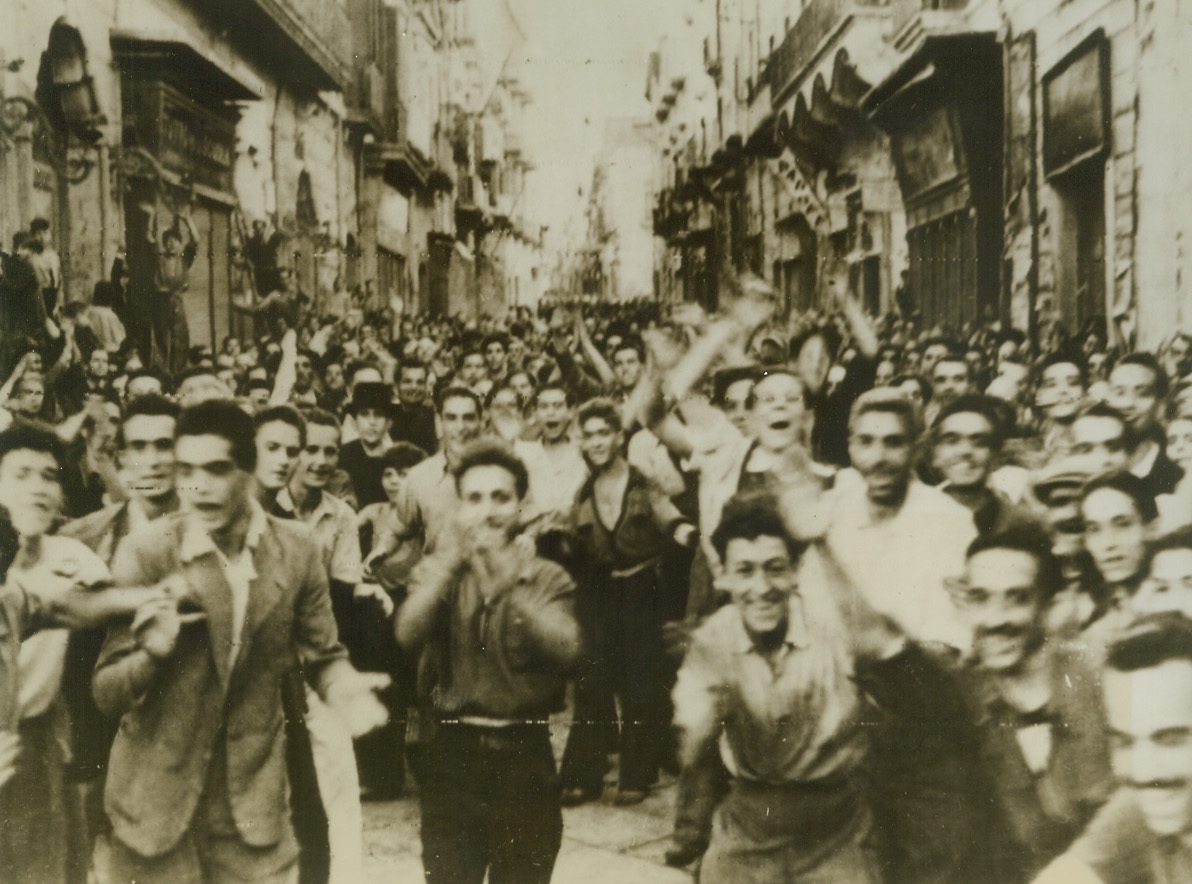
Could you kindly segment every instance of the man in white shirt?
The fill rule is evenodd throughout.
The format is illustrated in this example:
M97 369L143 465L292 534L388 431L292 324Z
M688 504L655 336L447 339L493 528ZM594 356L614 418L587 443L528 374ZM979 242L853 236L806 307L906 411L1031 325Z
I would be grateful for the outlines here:
M841 483L831 500L827 541L842 569L876 610L894 620L908 636L920 641L940 642L962 650L969 646L968 631L957 617L944 581L963 573L966 549L977 534L971 512L941 491L919 482L913 475L914 452L923 427L917 406L893 389L877 389L864 394L855 404L850 421L849 456L863 483ZM809 567L815 567L819 559L813 552L806 560Z

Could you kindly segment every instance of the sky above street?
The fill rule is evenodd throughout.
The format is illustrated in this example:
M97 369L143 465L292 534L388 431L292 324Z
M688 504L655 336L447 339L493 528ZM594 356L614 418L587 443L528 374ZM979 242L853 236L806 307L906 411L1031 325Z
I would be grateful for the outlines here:
M527 40L510 57L509 72L517 74L534 98L527 112L526 146L537 167L530 196L535 214L550 226L547 241L558 246L569 224L573 232L583 230L583 210L591 177L593 160L603 137L605 120L615 117L646 117L650 111L644 96L648 54L655 49L669 18L675 14L676 0L509 0Z

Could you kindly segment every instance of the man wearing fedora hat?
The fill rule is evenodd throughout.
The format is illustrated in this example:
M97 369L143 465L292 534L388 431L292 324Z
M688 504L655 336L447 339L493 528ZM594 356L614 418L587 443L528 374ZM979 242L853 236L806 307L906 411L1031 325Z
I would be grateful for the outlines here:
M344 445L340 452L339 465L350 477L358 506L362 508L371 504L384 502L386 498L381 481L384 467L381 457L390 445L389 431L394 410L391 386L382 382L365 381L355 384L347 411L353 416L358 434L358 438Z

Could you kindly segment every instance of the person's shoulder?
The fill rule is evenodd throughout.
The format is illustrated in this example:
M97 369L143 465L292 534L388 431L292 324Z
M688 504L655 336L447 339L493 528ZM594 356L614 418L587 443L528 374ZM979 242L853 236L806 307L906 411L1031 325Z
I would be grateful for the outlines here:
M447 471L446 456L440 452L428 457L412 467L407 475L407 482L413 478L421 478L430 477L438 479Z
M567 570L557 563L548 559L535 555L528 562L523 573L524 577L532 581L562 588L574 586L574 581L571 575Z
M1149 868L1152 861L1151 854L1154 848L1154 836L1149 830L1133 796L1127 789L1121 787L1094 816L1083 833L1071 847L1068 854L1080 860L1107 882L1138 880L1137 870Z
M125 510L127 506L126 501L109 505L97 511L65 523L60 528L57 536L73 538L91 547L112 526Z
M141 524L131 529L123 542L135 548L149 550L159 549L178 545L184 533L185 525L185 514L179 511L163 515L156 519Z
M325 492L322 498L328 508L334 515L337 519L351 519L354 523L356 516L356 511L348 502L333 494Z
M701 648L705 651L718 651L728 647L730 643L740 637L743 627L739 612L733 604L726 604L707 617L692 633L692 646Z

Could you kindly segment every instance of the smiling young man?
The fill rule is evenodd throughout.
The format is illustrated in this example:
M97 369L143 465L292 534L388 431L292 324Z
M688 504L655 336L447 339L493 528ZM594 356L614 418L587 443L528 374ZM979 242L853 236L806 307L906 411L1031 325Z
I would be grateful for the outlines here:
M580 633L572 611L573 582L558 565L522 551L513 542L519 507L528 489L528 475L519 458L497 443L479 442L459 454L453 469L459 501L449 535L413 570L408 599L397 614L396 635L404 648L423 655L419 693L432 704L436 721L425 758L425 774L420 776L423 859L427 883L481 884L487 872L493 884L545 884L550 880L562 833L559 780L555 770L547 719L564 706L565 676L579 653Z
M4 530L16 532L17 554L8 569L0 599L4 624L0 671L0 743L10 748L19 735L20 752L15 769L0 773L0 778L15 777L0 792L0 814L5 821L0 857L7 879L23 883L65 879L69 853L82 846L67 841L74 834L66 825L79 811L77 795L63 781L63 745L68 738L60 705L68 637L65 627L96 628L114 617L130 618L140 604L174 604L164 592L139 589L97 591L111 583L107 565L78 539L48 534L59 513L63 495L59 476L62 462L62 444L48 428L20 424L0 434L0 499L6 509Z
M894 389L875 389L860 396L850 418L849 450L852 464L864 482L840 483L832 496L826 543L851 581L879 612L892 618L910 638L921 641L937 641L962 650L967 646L969 632L957 620L944 581L962 571L965 550L977 533L971 512L942 491L919 482L912 473L922 426L919 408ZM815 567L818 558L814 550L809 563Z
M1154 496L1173 493L1183 476L1183 470L1168 458L1165 449L1166 441L1160 424L1160 420L1169 390L1169 379L1158 359L1150 353L1140 352L1126 355L1115 363L1109 377L1108 404L1122 413L1129 422L1133 438L1129 467L1132 473L1142 478Z
M535 418L541 431L540 438L533 442L518 442L516 446L530 473L535 507L539 514L548 514L556 521L569 514L576 495L588 475L588 466L571 434L574 411L571 396L562 384L549 383L534 392L532 399Z
M600 798L609 751L620 751L619 784L615 802L624 805L642 802L657 779L668 708L665 684L665 659L661 632L664 555L677 540L694 541L694 527L682 517L675 506L628 463L623 453L624 438L619 409L611 399L595 399L579 409L580 447L592 473L577 495L571 516L574 552L573 571L579 576L575 610L585 636L585 657L577 679L574 721L562 763L565 804L576 804Z
M797 576L797 566L807 546L790 536L773 498L754 494L736 497L726 505L712 542L723 559L719 584L733 598L694 633L673 692L676 726L681 736L682 760L686 768L719 751L732 782L720 806L699 877L706 884L833 881L874 882L882 880L870 837L870 812L861 782L866 753L860 692L853 678L853 663L843 625L822 585L809 585Z
M1047 636L1046 614L1050 600L1062 585L1062 573L1046 533L1039 527L1020 523L977 538L967 549L964 576L950 584L954 603L973 636L973 652L964 674L980 734L982 761L993 801L985 870L998 882L1025 882L1069 846L1113 790L1097 664L1077 647Z
M1112 763L1120 788L1086 828L1081 838L1036 879L1037 884L1178 884L1192 879L1192 622L1180 614L1170 612L1142 617L1111 645L1102 677L1113 751Z
M135 628L111 629L96 669L93 690L100 709L122 721L110 758L105 805L113 824L110 872L114 881L140 882L219 879L234 875L243 881L288 882L295 879L298 852L289 816L281 683L295 658L318 693L354 733L362 733L384 722L384 710L370 692L372 685L354 672L338 639L319 551L304 529L266 515L253 496L256 457L252 419L231 401L209 400L183 412L174 430L177 489L183 509L135 529L118 551L112 569L118 584L135 586L179 577L197 614L181 615L173 604L139 615Z
M427 404L428 369L423 363L408 360L402 362L397 371L397 388L399 401L394 407L389 437L395 442L403 441L416 445L429 455L434 453L438 447L434 408Z
M135 528L179 508L174 482L174 429L180 410L176 403L159 395L145 394L133 399L125 409L116 438L117 455L122 483L129 498L65 525L58 533L81 541L109 567L122 540ZM67 669L62 688L71 713L72 747L72 770L77 780L87 784L84 788L89 834L92 839L110 827L101 807L103 779L116 725L100 713L91 696L92 673L104 640L103 629L72 631L67 651Z
M1043 451L1049 458L1066 455L1072 446L1072 426L1084 403L1087 395L1087 372L1083 364L1075 357L1060 353L1054 353L1039 361L1035 367L1035 405L1042 417L1042 424L1039 435Z
M294 473L298 458L305 444L306 424L300 413L290 405L276 405L259 412L253 417L256 458L254 475L263 506L270 506L278 493L287 485Z
M482 423L482 408L480 399L470 388L453 386L440 391L438 398L438 421L441 437L440 450L411 469L399 494L395 510L399 539L416 539L427 552L434 548L440 535L451 524L459 507L457 485L452 475L465 448L480 436Z
M1030 520L1028 513L991 487L989 481L995 465L995 458L1004 445L1005 431L997 400L984 395L970 394L955 398L941 408L932 430L931 444L932 466L944 477L940 489L972 512L974 523L980 534L994 533L1014 523Z

